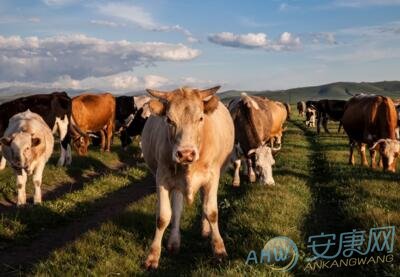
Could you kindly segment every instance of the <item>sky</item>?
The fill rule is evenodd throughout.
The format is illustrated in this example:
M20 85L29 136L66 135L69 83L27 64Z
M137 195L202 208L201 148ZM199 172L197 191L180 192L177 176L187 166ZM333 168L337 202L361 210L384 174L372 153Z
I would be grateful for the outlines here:
M0 87L17 86L105 90L117 93L140 91L146 88L161 89L165 90L185 86L204 88L222 84L222 90L234 89L243 90L273 90L321 84L339 81L367 81L400 80L400 0L255 0L251 1L237 0L135 0L131 1L71 0L1 0L0 5Z

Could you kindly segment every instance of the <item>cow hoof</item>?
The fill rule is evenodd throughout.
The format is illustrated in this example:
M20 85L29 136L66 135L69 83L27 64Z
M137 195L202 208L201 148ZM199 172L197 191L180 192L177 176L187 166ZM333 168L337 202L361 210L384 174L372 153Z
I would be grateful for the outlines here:
M158 258L150 254L147 258L144 265L145 265L146 270L153 270L158 268L158 264L159 260Z
M214 253L214 257L217 262L220 263L224 261L228 256L225 250L222 250L224 251L218 253Z
M169 238L167 246L167 249L170 254L178 254L180 249L180 234L178 233L172 233Z
M180 249L180 243L176 241L174 242L168 243L167 248L168 252L172 255L175 255L179 253Z
M233 187L240 187L240 182L235 182L235 180L232 184Z

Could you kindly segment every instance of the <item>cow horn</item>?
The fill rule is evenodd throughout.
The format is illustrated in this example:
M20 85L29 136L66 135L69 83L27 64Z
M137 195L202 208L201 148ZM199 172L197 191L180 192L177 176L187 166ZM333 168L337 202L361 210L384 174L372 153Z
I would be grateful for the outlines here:
M147 92L152 96L157 98L162 99L169 101L170 100L172 96L172 92L159 91L151 89L146 89Z
M256 149L252 149L248 151L247 156L249 156L256 152Z
M372 147L370 147L370 150L376 150L377 146L381 143L386 141L386 139L380 139L374 143Z
M277 152L281 150L281 148L282 144L279 144L279 147L275 148L276 147L271 147L271 148L273 152Z
M211 96L217 92L220 88L222 86L216 86L208 89L202 90L199 91L199 92L201 99L206 99L206 98Z
M69 124L71 133L74 135L72 136L79 137L77 136L85 137L88 135L80 129L75 122L73 115L71 115Z

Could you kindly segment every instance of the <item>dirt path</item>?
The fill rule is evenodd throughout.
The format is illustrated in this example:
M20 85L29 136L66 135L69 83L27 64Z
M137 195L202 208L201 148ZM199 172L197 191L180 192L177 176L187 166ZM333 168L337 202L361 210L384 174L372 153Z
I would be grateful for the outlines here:
M118 190L108 195L104 198L99 200L101 209L88 217L77 220L66 226L61 227L57 229L46 230L38 234L34 241L30 245L22 246L17 246L6 249L0 253L0 274L16 275L22 272L26 272L36 263L41 260L45 259L55 250L64 246L68 243L74 241L88 231L99 227L104 222L114 217L120 213L130 204L154 192L155 191L153 178L149 176L139 183L133 183L127 187Z

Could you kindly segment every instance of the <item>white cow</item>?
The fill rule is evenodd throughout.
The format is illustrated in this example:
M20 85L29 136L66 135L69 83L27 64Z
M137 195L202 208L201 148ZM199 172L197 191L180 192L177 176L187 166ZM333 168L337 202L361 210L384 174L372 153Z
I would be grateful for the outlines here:
M27 110L27 111L17 114L10 118L9 125L0 141L2 145L2 151L5 158L10 164L16 174L18 195L17 204L18 206L26 204L26 188L27 176L33 174L33 181L35 189L34 198L34 204L41 203L41 192L42 176L45 165L52 153L54 144L54 139L51 130L41 117L37 114Z

